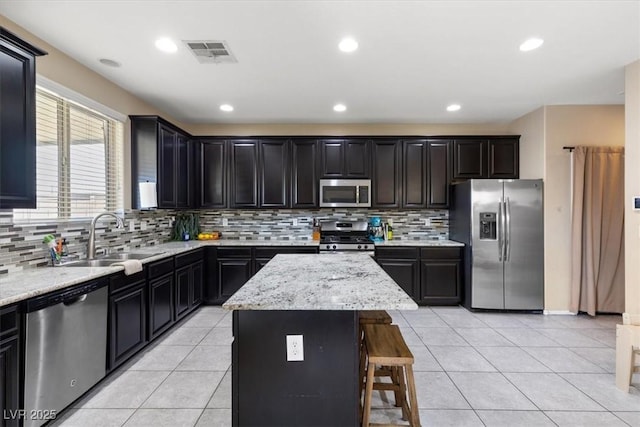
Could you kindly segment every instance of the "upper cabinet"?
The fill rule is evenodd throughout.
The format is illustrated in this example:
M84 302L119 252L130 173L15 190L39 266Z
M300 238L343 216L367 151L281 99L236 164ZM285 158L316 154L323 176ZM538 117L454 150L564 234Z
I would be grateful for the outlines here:
M202 139L196 142L196 156L198 184L198 206L204 208L223 208L227 207L227 145L224 140L208 139Z
M193 207L193 161L191 141L188 134L157 116L130 116L131 122L132 172L132 207L140 208L139 189L138 184L142 182L157 182L157 200L159 208L188 208Z
M272 139L268 140L261 140L259 147L259 195L260 207L267 208L285 208L290 206L289 201L289 168L290 164L289 157L289 141L285 139Z
M403 165L402 172L402 208L425 208L427 204L427 193L426 189L427 183L426 179L427 173L427 141L422 138L417 140L406 140L402 142L403 148L403 154L402 161Z
M319 141L321 153L321 172L322 178L370 178L369 168L370 160L370 141L359 139L323 139Z
M291 141L291 208L318 208L318 143L314 140L296 140Z
M401 181L401 169L402 143L396 140L374 140L371 145L372 147L372 207L379 208L396 208L400 207Z
M35 58L47 53L22 40L2 27L0 27L0 157L0 209L19 208L36 208L36 131L35 100Z
M235 208L256 208L259 206L258 195L258 141L248 139L246 140L237 140L231 141L229 145L230 155L230 207Z
M515 179L519 178L519 136L507 136L505 137L470 138L454 139L453 144L453 179L481 179L485 178L494 179L500 178Z
M427 184L427 208L449 208L449 203L450 165L451 164L450 147L451 145L449 140L429 139L427 142L427 162L426 166Z

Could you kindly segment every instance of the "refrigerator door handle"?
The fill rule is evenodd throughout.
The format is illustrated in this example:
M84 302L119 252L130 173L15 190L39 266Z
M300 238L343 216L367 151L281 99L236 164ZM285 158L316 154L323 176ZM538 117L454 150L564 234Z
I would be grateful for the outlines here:
M503 202L502 197L499 202L498 221L498 241L499 257L499 261L502 262L504 253L504 228L503 224L504 218L503 206Z
M505 233L505 261L510 261L510 247L511 219L510 204L510 200L507 196L505 204L505 218L506 222Z

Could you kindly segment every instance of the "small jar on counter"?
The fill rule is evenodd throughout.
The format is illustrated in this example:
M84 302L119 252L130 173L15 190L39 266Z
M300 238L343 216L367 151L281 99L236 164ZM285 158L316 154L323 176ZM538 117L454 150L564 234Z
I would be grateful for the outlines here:
M315 217L313 220L312 239L315 241L319 241L320 239L320 227L319 222Z

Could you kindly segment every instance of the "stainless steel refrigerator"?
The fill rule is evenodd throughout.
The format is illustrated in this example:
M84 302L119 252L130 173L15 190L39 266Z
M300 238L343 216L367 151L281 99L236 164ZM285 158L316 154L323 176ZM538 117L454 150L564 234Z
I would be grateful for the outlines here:
M452 206L450 210L450 238L465 243L465 280L464 305L469 308L511 310L526 310L537 311L543 309L544 285L543 190L542 180L470 180L453 186Z

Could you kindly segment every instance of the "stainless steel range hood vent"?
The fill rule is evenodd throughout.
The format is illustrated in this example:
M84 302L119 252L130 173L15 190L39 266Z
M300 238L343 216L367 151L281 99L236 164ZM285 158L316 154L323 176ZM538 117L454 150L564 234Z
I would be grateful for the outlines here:
M207 64L237 63L237 60L231 51L226 41L222 40L184 40L185 45L186 45L200 63Z

